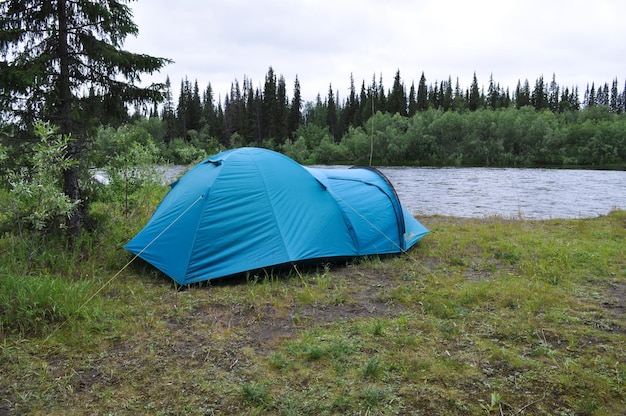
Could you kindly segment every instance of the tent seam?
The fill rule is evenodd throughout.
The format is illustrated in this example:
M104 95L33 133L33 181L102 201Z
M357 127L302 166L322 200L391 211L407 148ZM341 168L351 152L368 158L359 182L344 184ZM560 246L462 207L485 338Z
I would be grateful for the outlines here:
M272 200L269 195L267 184L264 176L259 174L260 177L263 184L264 194L272 211L272 218L277 229L279 230L281 238L281 242L283 249L287 256L290 261L293 261L293 257L291 252L288 248L285 242L285 235L277 217L275 208ZM258 165L256 158L252 157L252 161L253 161L256 167L257 172L260 173L259 163Z

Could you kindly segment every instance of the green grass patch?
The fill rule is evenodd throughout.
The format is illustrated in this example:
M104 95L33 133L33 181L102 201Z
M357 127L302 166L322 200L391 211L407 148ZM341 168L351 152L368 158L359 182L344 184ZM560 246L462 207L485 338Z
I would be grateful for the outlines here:
M9 233L0 237L3 277L0 284L1 331L0 350L0 414L168 414L191 415L222 414L262 415L425 414L458 415L493 414L621 414L626 397L626 262L622 256L626 245L626 212L618 211L595 219L531 221L498 218L466 219L433 216L419 219L433 231L406 256L362 259L349 263L281 273L270 272L182 289L139 260L114 279L110 280L131 258L120 247L150 215L160 191L152 198L144 198L129 212L102 204L93 207L99 225L77 251L67 252L58 240L48 239L35 256Z
M102 304L101 299L96 299L87 307L82 308L82 303L97 289L91 280L74 281L58 277L52 277L48 275L37 275L17 276L8 274L3 277L0 287L0 333L23 335L43 335L55 331L56 328L69 322L72 326L78 321L86 321L97 324L103 312L100 308Z

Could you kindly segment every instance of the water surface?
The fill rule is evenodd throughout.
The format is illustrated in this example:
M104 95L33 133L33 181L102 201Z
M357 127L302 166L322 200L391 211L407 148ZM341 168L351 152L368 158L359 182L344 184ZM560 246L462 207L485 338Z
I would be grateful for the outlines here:
M468 217L480 217L497 215L509 218L520 218L537 219L594 217L605 214L616 208L626 209L626 171L548 169L480 168L380 168L393 184L404 206L414 214L435 214Z

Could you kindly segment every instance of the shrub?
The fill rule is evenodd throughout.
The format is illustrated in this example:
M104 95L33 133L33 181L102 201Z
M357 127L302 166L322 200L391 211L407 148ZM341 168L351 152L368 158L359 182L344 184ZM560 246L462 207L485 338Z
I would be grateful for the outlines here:
M35 134L39 140L27 148L25 154L25 165L16 170L6 169L9 186L9 198L3 199L0 203L0 208L4 214L1 228L5 231L14 231L24 238L26 232L34 239L53 225L61 227L65 224L63 218L69 216L79 201L72 202L63 192L63 171L72 166L75 162L66 158L66 149L70 139L64 136L56 135L56 128L48 123L38 122L34 127ZM0 164L6 159L6 152L0 149Z

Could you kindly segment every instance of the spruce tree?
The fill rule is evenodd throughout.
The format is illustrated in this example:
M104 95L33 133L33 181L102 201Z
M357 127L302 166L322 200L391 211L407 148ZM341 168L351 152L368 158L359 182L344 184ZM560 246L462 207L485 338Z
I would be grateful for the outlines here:
M189 123L188 127L190 131L191 130L199 131L201 126L200 124L202 115L202 110L201 101L198 83L197 78L194 83L193 89L190 96L190 101L188 105L189 119Z
M558 110L561 114L562 113L566 111L571 110L570 99L570 94L569 89L570 88L566 87L562 90L561 96L559 101Z
M262 112L262 139L274 138L277 130L276 122L277 118L276 114L277 110L277 81L276 76L272 67L269 68L265 78L264 88L262 97L263 101Z
M548 93L548 107L551 111L555 113L559 111L559 87L557 83L555 74L553 74L552 80L549 86Z
M350 78L350 92L347 99L346 104L343 109L342 114L343 125L347 127L350 126L356 126L360 125L358 114L360 113L359 102L355 88L353 75L351 73Z
M406 116L407 112L407 103L405 89L402 83L399 70L397 70L391 92L390 93L388 99L387 111L392 114L398 114L402 116Z
M302 122L302 100L299 80L296 74L296 78L294 82L294 93L289 110L289 121L288 130L290 140L295 140L295 135L298 128Z
M241 90L237 79L231 85L231 89L230 94L226 96L224 104L223 129L224 135L226 140L230 141L231 137L236 133L241 134L242 118L243 116L242 111L242 101Z
M618 111L618 101L619 97L618 90L618 82L617 78L615 78L612 83L610 98L610 108L611 112L617 113Z
M578 88L576 85L573 89L570 99L572 109L577 111L580 110L580 101Z
M447 82L442 84L442 95L443 93L442 102L442 106L445 111L450 111L453 107L453 92L452 88L451 77L449 77Z
M598 91L597 96L598 104L602 106L609 107L610 103L610 99L609 97L610 95L608 83L605 83L603 87L599 88Z
M434 109L439 109L440 105L439 100L439 88L437 82L435 82L433 86L432 84L429 89L428 98L429 107L430 107Z
M337 107L331 83L329 90L327 100L327 109L326 124L329 130L330 135L338 143L340 136L338 129L337 111Z
M288 99L286 89L286 83L284 78L281 74L278 79L277 85L276 108L275 117L276 115L276 131L273 136L276 140L278 144L283 144L289 133L288 127L289 121L289 110Z
M509 88L507 87L506 91L505 91L503 96L501 96L501 103L500 107L503 108L507 108L510 106L511 102L511 96Z
M518 80L515 96L515 106L519 109L525 106L530 105L531 101L530 96L530 88L527 78L522 86L521 81Z
M96 124L118 117L127 104L139 105L146 102L162 99L161 85L138 87L142 73L155 73L170 61L166 59L128 52L122 49L124 40L130 35L138 35L138 28L132 19L132 11L124 0L5 0L0 3L0 108L24 129L35 120L50 121L59 127L59 133L73 137L67 148L67 158L78 161L63 172L64 192L72 202L81 200L82 188L79 182L79 170L88 168L80 164L80 155ZM81 209L76 209L67 221L70 243L80 234L86 208L83 204ZM92 120L84 117L83 110L88 102L103 102L103 120Z
M360 104L359 115L358 117L360 121L356 126L362 126L365 121L369 119L372 115L373 111L372 109L373 103L370 96L369 92L365 85L365 81L363 79L360 94Z
M186 77L184 80L181 80L180 90L177 108L176 112L177 116L177 129L176 136L185 139L187 138L187 132L189 129L189 108L192 94L191 89L191 85Z
M595 83L592 82L592 84L590 90L588 85L587 90L585 94L585 103L587 107L592 107L596 105L596 98Z
M171 88L171 81L168 75L166 78L164 93L164 100L161 118L165 124L165 132L164 139L167 145L175 136L176 126L176 117L175 110Z
M217 112L215 106L215 102L213 90L211 83L209 83L207 87L203 93L202 100L202 117L204 120L204 126L207 136L212 137L219 138L220 135L218 127L217 116Z
M218 96L217 103L217 131L219 134L218 138L220 143L224 146L228 146L229 142L225 136L223 126L224 113L222 104L220 99Z
M416 114L418 107L417 108L417 103L416 92L414 82L412 82L409 93L408 100L408 116L411 117Z
M261 100L261 95L258 89L255 89L249 79L244 78L244 89L245 111L246 127L245 134L248 139L259 147L262 142L260 128L261 119L260 119L262 103Z
M491 109L494 110L498 108L498 104L499 92L494 83L493 76L493 74L490 75L489 84L487 98L488 104Z
M385 112L387 112L387 99L384 88L383 83L383 81L382 72L379 77L378 95L377 102L378 111Z
M543 76L541 76L536 80L535 87L531 95L531 103L535 109L535 110L540 111L546 109L548 104L547 95L544 83Z
M306 121L307 125L314 125L318 127L323 128L327 126L327 120L326 113L327 115L326 107L327 103L322 101L320 92L316 97L315 104L311 103L309 104L309 108L307 111L307 119Z
M470 111L476 111L480 106L481 102L480 92L476 75L475 71L474 73L473 80L470 88L468 102L468 107Z
M369 119L379 110L378 103L378 87L376 83L376 78L375 73L372 78L372 83L366 90L363 82L363 85L361 95L365 94L365 99L361 98L362 105L362 110L361 108L363 124Z
M426 83L426 79L423 71L418 85L417 98L417 111L426 111L428 108L428 91Z
M617 113L620 114L626 112L626 82L625 80L625 85L623 90L622 91L618 96L617 109Z
M455 83L454 96L452 102L452 110L460 111L464 109L466 105L466 101L463 95L462 89L460 88L460 84L458 76Z

